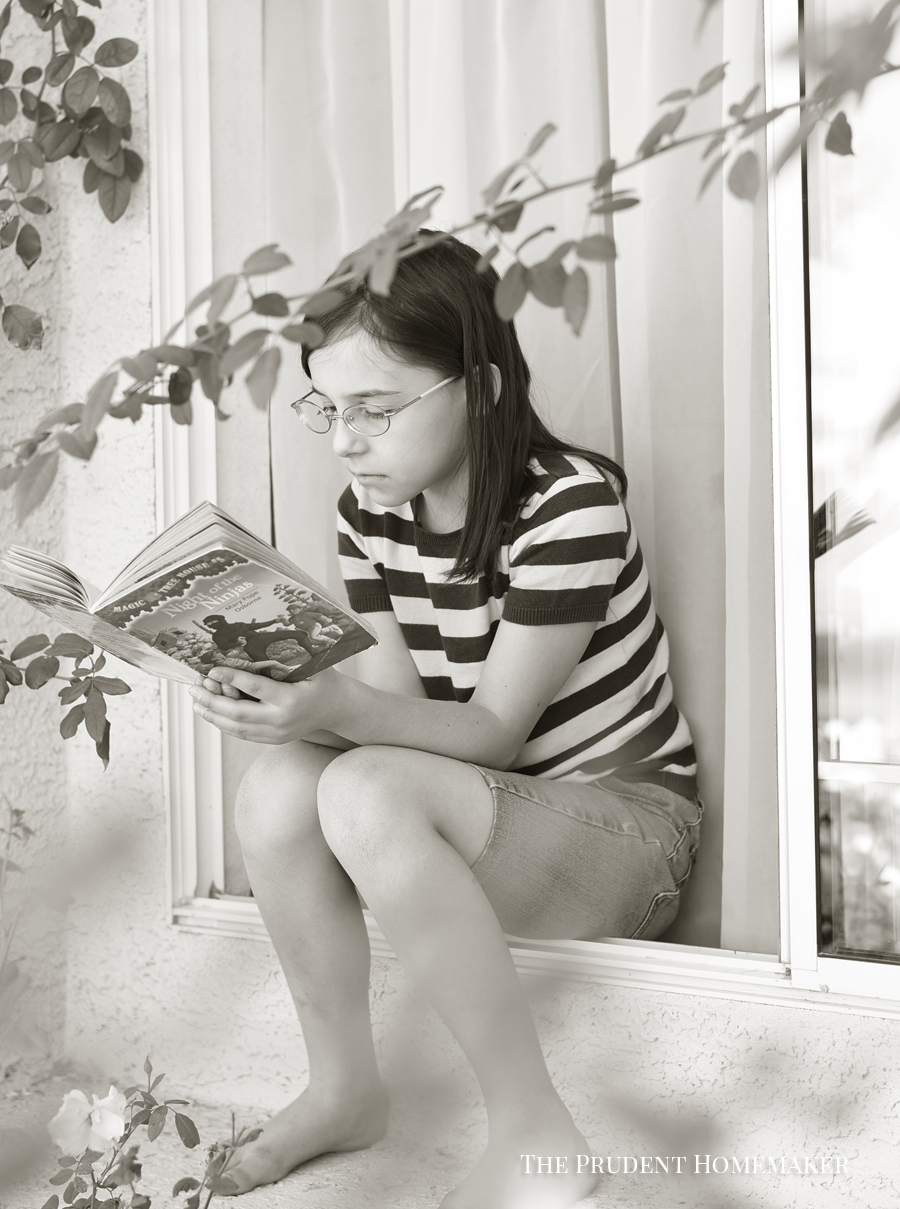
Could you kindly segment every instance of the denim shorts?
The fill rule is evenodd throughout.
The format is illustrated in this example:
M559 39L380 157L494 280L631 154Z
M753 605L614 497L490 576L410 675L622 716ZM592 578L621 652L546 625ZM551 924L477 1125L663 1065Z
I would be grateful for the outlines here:
M656 939L674 921L698 844L702 804L653 783L619 781L611 775L588 785L475 766L492 792L494 815L488 843L472 868L507 934L528 938L593 940L605 937Z

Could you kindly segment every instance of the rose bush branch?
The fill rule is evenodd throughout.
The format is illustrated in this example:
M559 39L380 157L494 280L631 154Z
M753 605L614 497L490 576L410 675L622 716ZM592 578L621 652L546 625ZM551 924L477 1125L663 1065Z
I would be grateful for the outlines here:
M3 1077L8 1061L28 1044L22 1033L18 1005L28 984L27 978L20 968L19 962L11 957L12 946L25 905L25 891L20 882L24 872L21 853L35 832L26 824L23 810L13 806L4 793L0 792L4 806L3 821L0 825L0 1078Z
M15 848L23 848L35 832L24 822L24 812L15 806L2 794L6 810L4 823L0 827L0 985L2 985L12 943L22 909L21 902L17 902L12 909L9 904L9 874L22 874L22 866L14 860L12 854Z
M172 1194L177 1197L183 1193L189 1193L182 1205L182 1209L207 1209L215 1195L233 1196L237 1191L237 1184L228 1173L227 1169L241 1147L255 1140L262 1132L261 1127L237 1129L234 1112L231 1118L231 1142L217 1142L208 1148L206 1166L201 1179L186 1176L175 1183Z
M144 1064L146 1088L133 1086L120 1093L113 1085L102 1099L94 1094L91 1101L77 1088L64 1095L61 1108L47 1126L53 1141L62 1152L57 1161L58 1170L48 1179L51 1186L63 1188L61 1201L75 1209L151 1209L151 1198L134 1187L142 1179L143 1165L138 1158L139 1146L132 1140L139 1129L145 1126L147 1142L155 1142L171 1118L184 1147L195 1150L201 1139L193 1120L180 1110L189 1103L182 1099L157 1099L157 1091L165 1075L153 1076L153 1066L148 1056ZM202 1209L207 1209L215 1195L233 1195L238 1187L226 1172L240 1147L256 1139L262 1131L258 1128L238 1130L232 1113L231 1142L216 1142L207 1149L205 1165L201 1177L187 1176L178 1180L171 1191L174 1198L185 1196L180 1209ZM53 1193L40 1209L59 1209L60 1193Z
M0 252L13 249L27 270L40 259L44 244L34 218L47 215L52 209L35 182L48 164L66 159L84 160L83 185L87 193L96 193L100 209L110 222L117 222L128 207L133 185L141 178L143 158L127 144L132 140L131 100L123 84L108 73L131 62L139 52L136 42L119 36L104 41L89 58L87 51L97 32L93 20L82 13L76 0L18 0L18 6L46 37L46 60L43 65L31 63L22 69L15 84L16 63L0 54L0 127L12 127L10 138L0 137ZM21 350L40 349L44 335L41 317L29 307L0 298L0 323L8 341ZM12 19L13 0L0 9L0 51ZM97 9L101 0L84 0ZM54 101L50 99L50 90L60 90Z
M120 1092L112 1085L103 1100L94 1095L91 1101L77 1088L63 1096L63 1105L47 1126L52 1140L63 1152L57 1160L58 1171L49 1179L50 1186L63 1187L62 1201L74 1209L150 1209L152 1199L134 1188L141 1178L143 1166L137 1157L139 1147L132 1139L139 1128L146 1127L148 1142L156 1141L171 1117L183 1146L192 1149L199 1145L200 1137L193 1120L178 1110L189 1103L183 1099L158 1099L156 1093L165 1075L154 1076L150 1057L145 1060L146 1088L135 1086ZM53 1192L41 1209L59 1209L60 1195Z
M107 661L102 653L94 654L94 645L75 633L62 633L52 640L44 633L23 638L6 656L0 641L0 705L5 704L10 691L23 685L35 691L54 680L63 680L66 686L58 692L61 705L70 707L60 723L60 732L64 740L73 737L82 723L95 745L97 753L106 768L109 761L110 739L110 723L107 713L106 696L125 695L131 691L130 686L122 679L99 675ZM59 676L60 662L62 658L74 660L70 675ZM29 660L25 667L18 666L18 661Z

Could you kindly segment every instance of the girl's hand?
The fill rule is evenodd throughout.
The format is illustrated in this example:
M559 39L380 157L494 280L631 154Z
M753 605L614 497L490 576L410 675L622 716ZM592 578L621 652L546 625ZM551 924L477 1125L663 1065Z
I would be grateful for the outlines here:
M268 744L288 743L320 730L334 730L344 709L344 700L354 682L334 669L327 669L310 680L293 683L278 682L237 669L217 667L212 669L203 687L192 687L190 693L194 700L193 711L225 733L246 741ZM212 682L214 689L206 688L207 682ZM236 699L238 692L246 695Z

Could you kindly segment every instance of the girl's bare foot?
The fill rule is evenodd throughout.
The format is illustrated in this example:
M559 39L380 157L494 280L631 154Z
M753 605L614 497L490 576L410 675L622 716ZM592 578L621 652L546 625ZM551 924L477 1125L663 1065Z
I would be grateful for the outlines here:
M500 1128L492 1127L486 1151L463 1181L443 1199L439 1209L564 1209L589 1196L600 1178L591 1174L590 1148L561 1103L551 1118L506 1124Z
M228 1195L238 1195L260 1185L278 1181L299 1165L321 1154L367 1148L383 1137L387 1127L389 1104L386 1090L380 1085L367 1092L354 1089L352 1096L328 1098L310 1088L266 1123L260 1136L237 1150L225 1173L233 1179L238 1187Z

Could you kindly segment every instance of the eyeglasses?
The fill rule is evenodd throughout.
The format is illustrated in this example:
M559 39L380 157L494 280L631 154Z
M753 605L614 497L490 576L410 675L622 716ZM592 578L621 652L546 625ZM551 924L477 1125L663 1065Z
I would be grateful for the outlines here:
M381 435L388 431L391 417L458 379L458 375L445 379L399 407L384 408L368 403L355 404L338 413L329 399L313 390L291 404L293 410L310 430L318 434L327 433L335 421L343 420L352 431L365 436Z

